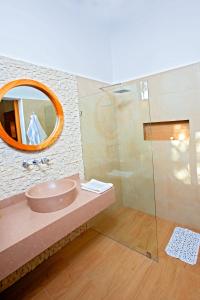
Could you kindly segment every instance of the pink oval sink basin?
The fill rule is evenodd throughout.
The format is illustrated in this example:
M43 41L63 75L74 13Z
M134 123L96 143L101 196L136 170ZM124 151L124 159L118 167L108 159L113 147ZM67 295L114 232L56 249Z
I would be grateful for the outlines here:
M71 204L75 199L77 195L77 185L76 181L69 179L64 178L56 181L51 181L39 184L33 187L26 191L25 195L28 201L28 204L32 210L38 212L42 213L53 212L64 208Z

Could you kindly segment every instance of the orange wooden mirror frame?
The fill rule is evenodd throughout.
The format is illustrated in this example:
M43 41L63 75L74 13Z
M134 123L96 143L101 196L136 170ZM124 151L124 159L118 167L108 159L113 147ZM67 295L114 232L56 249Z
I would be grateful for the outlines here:
M0 102L1 102L6 93L10 90L16 87L23 86L27 86L35 88L46 94L53 104L57 115L57 121L54 129L50 136L44 141L41 143L37 145L29 145L23 144L13 139L7 134L2 125L0 121L0 138L2 138L7 144L16 149L26 151L39 151L44 149L48 147L54 143L58 138L62 131L64 123L64 115L61 103L57 97L48 87L41 83L37 81L29 79L18 79L20 80L15 80L10 82L6 84L1 88L0 89Z

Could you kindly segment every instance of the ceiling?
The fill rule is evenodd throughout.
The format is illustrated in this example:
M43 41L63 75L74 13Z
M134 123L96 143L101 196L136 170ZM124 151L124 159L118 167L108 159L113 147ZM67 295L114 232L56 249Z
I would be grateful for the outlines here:
M59 69L82 76L113 83L142 76L198 61L200 60L200 42L198 38L198 30L200 26L199 12L200 8L200 0L194 0L187 1L177 0L84 0L17 0L8 0L1 3L0 33L1 45L0 54L34 63Z

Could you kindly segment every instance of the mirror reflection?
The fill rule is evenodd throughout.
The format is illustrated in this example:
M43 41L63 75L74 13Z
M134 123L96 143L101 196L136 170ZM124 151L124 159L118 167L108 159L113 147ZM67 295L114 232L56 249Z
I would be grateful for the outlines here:
M40 144L50 136L54 130L57 120L57 116L56 111L52 102L44 93L37 89L29 86L19 86L10 90L5 94L0 103L0 121L4 129L9 136L13 139L23 144L30 145L36 145Z

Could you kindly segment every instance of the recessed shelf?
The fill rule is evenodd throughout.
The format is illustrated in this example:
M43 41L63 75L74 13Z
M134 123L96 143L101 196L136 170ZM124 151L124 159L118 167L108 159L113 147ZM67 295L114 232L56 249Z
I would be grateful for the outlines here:
M189 130L189 120L178 120L176 121L165 121L161 122L143 123L144 136L144 140L185 140L189 139L190 135Z

